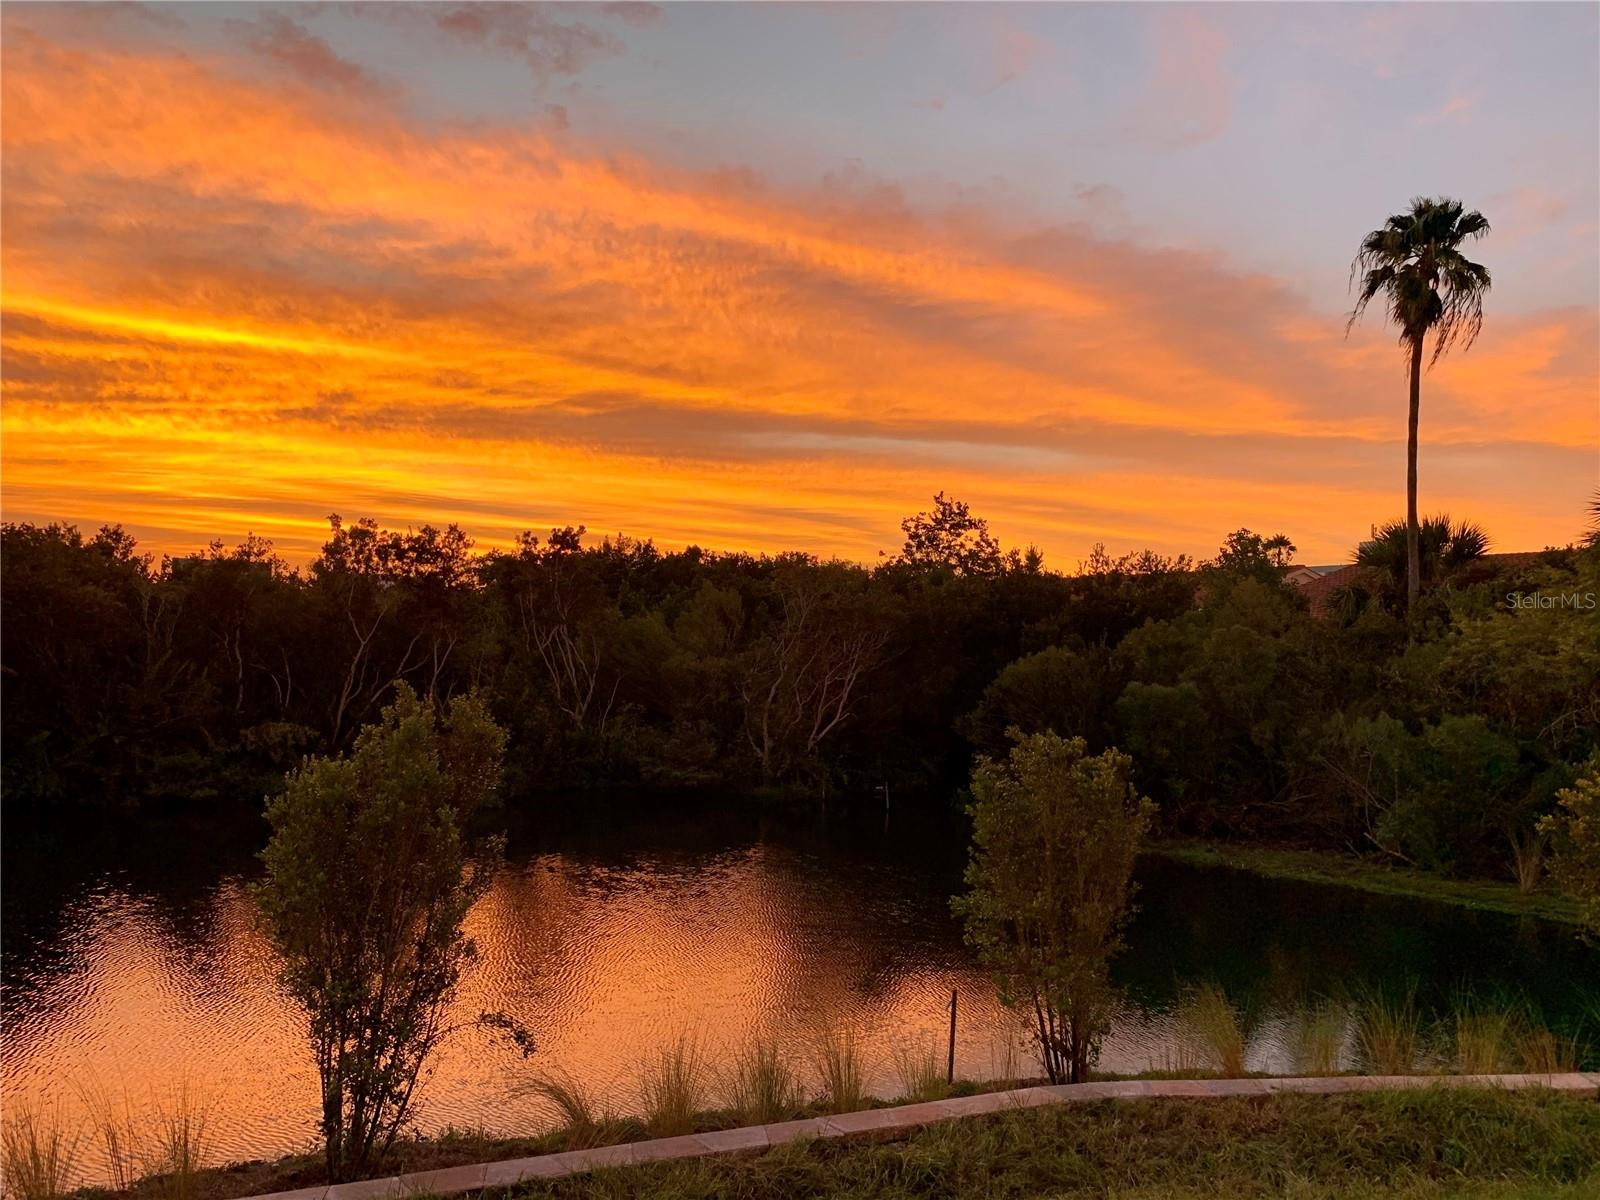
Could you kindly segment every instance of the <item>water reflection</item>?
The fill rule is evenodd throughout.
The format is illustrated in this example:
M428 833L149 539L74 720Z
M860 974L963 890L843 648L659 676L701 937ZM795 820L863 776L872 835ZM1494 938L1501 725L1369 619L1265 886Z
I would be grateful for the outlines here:
M467 921L481 956L462 981L458 1017L500 1009L534 1030L540 1050L530 1064L489 1035L470 1031L447 1042L419 1093L421 1127L476 1126L510 1134L546 1124L548 1113L523 1087L534 1070L564 1069L592 1084L618 1110L632 1109L638 1064L684 1032L696 1037L715 1063L752 1036L774 1037L799 1058L820 1023L852 1028L876 1070L875 1088L894 1092L893 1047L942 1039L951 989L961 997L957 1071L980 1077L1002 1074L1017 1029L966 952L945 901L958 879L959 853L947 830L895 831L886 839L852 829L770 826L753 814L613 811L608 822L515 837L509 862ZM119 844L106 861L39 877L7 870L3 1067L8 1098L58 1103L69 1122L84 1114L84 1091L100 1089L148 1106L186 1086L206 1101L214 1153L227 1159L275 1154L310 1143L317 1090L299 1016L276 990L274 957L255 927L246 885L250 855L223 837L209 855L181 837L164 853ZM1282 1069L1293 1021L1283 1014L1309 994L1412 978L1429 1004L1468 980L1517 983L1555 1012L1583 988L1600 989L1600 966L1565 931L1462 912L1152 861L1141 865L1140 911L1116 971L1130 998L1101 1057L1106 1069L1136 1071L1174 1061L1170 1008L1179 989L1196 979L1217 979L1258 1018L1250 1065Z

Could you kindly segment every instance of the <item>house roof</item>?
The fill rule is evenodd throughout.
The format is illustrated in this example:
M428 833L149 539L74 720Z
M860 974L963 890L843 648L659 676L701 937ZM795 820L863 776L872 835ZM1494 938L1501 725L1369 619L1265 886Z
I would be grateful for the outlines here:
M1335 568L1308 568L1321 573L1311 577L1292 575L1288 579L1306 595L1312 615L1325 616L1333 594L1340 589L1360 582L1369 575L1377 575L1376 569L1353 563ZM1543 551L1486 554L1475 560L1471 565L1490 572L1484 577L1491 577L1494 571L1502 568L1534 565L1543 555Z
M1307 598L1311 612L1315 615L1324 615L1334 592L1339 589L1357 583L1373 569L1354 564L1349 564L1308 579L1297 580L1296 584Z

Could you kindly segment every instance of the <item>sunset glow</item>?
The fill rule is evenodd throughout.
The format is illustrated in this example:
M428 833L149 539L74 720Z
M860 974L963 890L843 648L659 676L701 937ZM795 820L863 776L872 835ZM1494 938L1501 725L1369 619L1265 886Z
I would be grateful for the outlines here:
M800 549L866 560L898 544L897 521L942 488L972 502L1006 543L1035 543L1068 568L1094 544L1205 554L1238 525L1290 533L1307 561L1340 562L1369 527L1404 508L1404 362L1376 312L1346 338L1348 260L1362 234L1419 192L1460 194L1494 222L1479 255L1496 273L1483 337L1427 376L1423 402L1422 506L1478 520L1503 550L1573 539L1600 466L1600 280L1592 5L1520 23L1517 8L1429 6L1430 35L1463 39L1448 68L1394 85L1387 63L1417 30L1375 27L1385 10L1298 8L746 8L649 6L118 7L7 4L3 20L3 496L7 520L122 521L158 552L261 533L297 562L316 552L330 510L400 525L458 521L487 546L558 523L725 549ZM1127 81L1101 90L1085 44L1100 33L1126 57ZM793 96L795 65L764 70L773 55L810 64L812 96ZM999 132L990 144L970 138L979 115ZM1273 178L1287 155L1298 183Z

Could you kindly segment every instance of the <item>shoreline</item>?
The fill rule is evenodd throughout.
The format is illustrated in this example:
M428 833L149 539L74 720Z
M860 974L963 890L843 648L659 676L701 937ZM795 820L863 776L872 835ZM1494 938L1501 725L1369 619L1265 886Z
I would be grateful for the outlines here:
M1389 866L1336 852L1233 843L1202 839L1174 839L1147 842L1140 853L1198 866L1239 870L1266 877L1350 888L1376 894L1432 901L1477 910L1577 926L1583 924L1576 905L1564 896L1546 887L1530 894L1522 894L1513 883L1478 879L1453 879L1410 868Z

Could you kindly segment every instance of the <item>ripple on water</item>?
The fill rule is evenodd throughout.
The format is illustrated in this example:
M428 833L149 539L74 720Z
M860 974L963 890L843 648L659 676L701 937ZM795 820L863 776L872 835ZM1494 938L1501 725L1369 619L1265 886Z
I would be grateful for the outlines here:
M961 995L957 1070L972 1077L1003 1074L1020 1031L966 951L948 909L951 873L858 844L843 851L756 837L698 850L679 832L670 851L651 847L535 853L505 866L466 922L480 955L462 979L455 1018L502 1010L534 1031L539 1053L526 1063L498 1037L467 1031L446 1042L418 1093L420 1128L477 1127L508 1134L543 1127L550 1116L525 1086L535 1072L571 1071L622 1111L635 1108L637 1069L646 1058L682 1035L695 1038L715 1066L751 1037L771 1037L801 1060L819 1024L853 1029L880 1091L894 1091L893 1049L907 1044L943 1051L950 992ZM1 1061L8 1099L57 1104L68 1123L87 1119L86 1096L98 1090L146 1115L187 1089L205 1107L213 1156L222 1159L268 1156L305 1147L313 1136L316 1086L300 1016L277 990L275 956L254 925L243 879L227 873L196 890L168 893L111 869L81 885L28 929L8 928ZM1169 1004L1184 981L1215 974L1232 990L1254 990L1263 998L1251 1065L1281 1065L1289 1035L1283 997L1324 983L1322 964L1333 964L1347 983L1388 970L1393 945L1418 945L1400 909L1317 900L1313 890L1263 892L1226 874L1164 870L1148 877L1120 971L1133 999L1119 1013L1102 1058L1108 1070L1140 1070L1170 1062L1175 1044ZM1443 987L1476 962L1522 980L1548 970L1583 974L1564 946L1519 932L1499 964L1481 949L1499 938L1427 917L1428 970ZM89 1156L87 1179L104 1169Z

